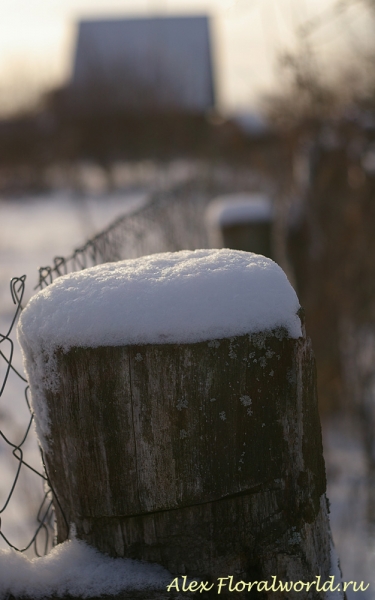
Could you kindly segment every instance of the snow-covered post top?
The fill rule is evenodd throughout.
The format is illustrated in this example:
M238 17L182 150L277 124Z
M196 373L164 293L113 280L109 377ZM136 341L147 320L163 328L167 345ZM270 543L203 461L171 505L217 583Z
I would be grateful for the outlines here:
M308 581L329 571L329 527L326 514L325 476L315 389L315 369L311 349L301 325L299 302L283 271L267 257L232 250L199 250L161 254L100 266L62 277L31 299L21 316L18 332L30 384L38 434L44 450L48 472L59 501L56 506L59 541L67 538L66 522L75 524L77 535L106 553L158 562L174 573L216 578L231 575L247 580L254 573L263 580L274 575Z
M274 210L272 202L266 195L258 193L239 193L218 197L209 204L206 214L206 220L211 241L214 247L224 247L253 252L272 257L272 226L274 218Z

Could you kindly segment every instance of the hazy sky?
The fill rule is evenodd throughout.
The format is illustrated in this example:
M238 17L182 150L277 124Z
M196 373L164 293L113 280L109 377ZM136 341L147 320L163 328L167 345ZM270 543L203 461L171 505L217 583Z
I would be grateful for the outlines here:
M352 9L348 17L339 17L330 13L330 7L338 0L0 0L0 90L15 101L23 96L26 90L30 93L44 85L50 87L68 78L75 44L76 24L81 17L115 16L184 13L208 13L212 18L212 28L218 97L220 105L228 108L245 107L254 103L261 93L275 86L277 82L276 56L281 51L294 46L297 28L318 15L324 15L325 24L315 31L312 38L325 61L330 64L334 55L345 63L349 36L351 49L356 44L361 44L366 35L358 35L358 31L365 32L366 24L359 9Z

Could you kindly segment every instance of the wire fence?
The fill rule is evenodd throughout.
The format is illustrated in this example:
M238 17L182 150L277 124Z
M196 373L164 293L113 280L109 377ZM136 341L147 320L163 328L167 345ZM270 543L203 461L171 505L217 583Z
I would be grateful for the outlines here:
M130 213L115 220L111 225L77 249L69 257L55 257L52 266L43 267L39 268L39 281L34 290L42 289L51 283L55 278L73 271L81 270L95 265L162 251L175 251L181 249L208 245L207 236L204 224L204 198L198 190L193 190L191 185L181 185L171 190L152 194Z
M19 379L26 384L24 396L30 415L25 431L20 442L16 444L9 439L1 429L0 436L12 449L12 455L18 463L15 476L12 485L3 505L0 510L1 516L7 508L13 495L21 473L21 468L24 467L28 469L44 481L49 483L45 468L43 472L34 469L24 458L24 451L23 449L31 428L33 417L29 397L29 389L26 378L16 369L12 363L14 351L14 343L11 337L12 332L22 307L22 302L25 290L25 282L26 276L12 279L10 285L11 296L16 308L9 328L5 335L0 334L0 357L5 363L5 371L0 391L0 397L2 396L6 386L10 372L13 371ZM25 547L21 548L16 547L4 534L1 528L2 522L0 516L0 535L11 548L24 552L34 544L35 555L39 556L37 545L37 538L42 529L45 534L44 554L47 552L52 524L52 498L51 485L46 490L41 504L37 513L36 518L38 525L34 534L29 542ZM1 348L4 343L9 343L9 351L8 356Z
M223 192L257 188L260 184L251 177L235 177L213 181L211 173L209 179L205 176L183 182L170 188L153 192L130 212L117 219L109 226L66 257L55 257L52 265L39 268L39 281L34 289L40 290L51 284L57 278L70 272L81 270L96 265L159 252L210 247L205 222L205 212L208 202L218 191ZM43 468L37 470L25 456L25 447L31 430L34 417L30 400L30 393L26 378L14 365L14 345L12 335L23 305L26 276L13 278L10 285L11 295L15 308L14 314L7 332L0 335L0 362L2 377L0 381L0 400L3 396L11 373L25 384L24 397L29 416L28 421L23 430L20 441L16 442L0 430L1 440L10 448L17 465L9 492L0 508L0 536L9 547L23 553L32 547L36 556L46 555L55 542L54 521L54 504L60 507L58 498L52 488L44 462L42 450L40 449ZM42 500L37 510L35 530L29 541L22 547L15 545L4 533L1 519L13 498L22 470L27 470L45 485ZM69 524L65 521L66 526L69 531Z

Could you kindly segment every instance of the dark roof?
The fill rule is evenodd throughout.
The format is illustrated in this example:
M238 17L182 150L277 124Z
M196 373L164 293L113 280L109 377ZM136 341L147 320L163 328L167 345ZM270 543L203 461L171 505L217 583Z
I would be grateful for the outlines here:
M214 105L214 91L210 40L209 21L206 16L177 16L173 17L138 18L82 21L79 25L79 31L72 80L74 88L108 96L109 89L123 106L132 107L148 106L202 112Z

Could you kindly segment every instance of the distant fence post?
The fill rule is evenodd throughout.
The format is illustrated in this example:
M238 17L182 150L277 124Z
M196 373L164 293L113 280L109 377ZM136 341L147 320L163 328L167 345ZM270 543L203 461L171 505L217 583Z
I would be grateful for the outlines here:
M272 234L274 216L272 203L268 197L263 194L255 193L239 193L219 197L212 201L207 208L206 217L208 227L213 247L229 248L261 254L270 258L274 257Z
M73 275L56 281L21 320L20 339L25 352L32 391L48 472L66 520L76 526L77 537L111 555L157 562L175 574L201 578L214 582L233 575L233 582L272 581L312 582L319 575L324 582L330 575L330 531L327 513L326 484L316 392L315 364L311 346L302 326L302 336L291 336L283 324L252 333L180 343L161 338L157 343L102 344L91 348L85 340L66 349L63 341L55 340L55 350L43 355L34 334L56 290L57 312L75 285ZM55 503L59 542L67 538L67 531L59 506ZM299 598L301 591L280 592L269 591L267 598ZM219 256L250 261L248 253L215 251ZM312 589L303 592L303 598L324 598L324 592ZM197 253L186 252L159 256L185 256L186 261ZM226 578L220 596L231 595ZM198 251L198 256L215 256L214 251ZM176 303L190 293L184 288ZM165 324L175 316L167 310ZM130 292L123 300L131 306ZM41 410L41 393L47 405ZM278 274L281 269L269 261ZM96 267L85 272L99 273Z

